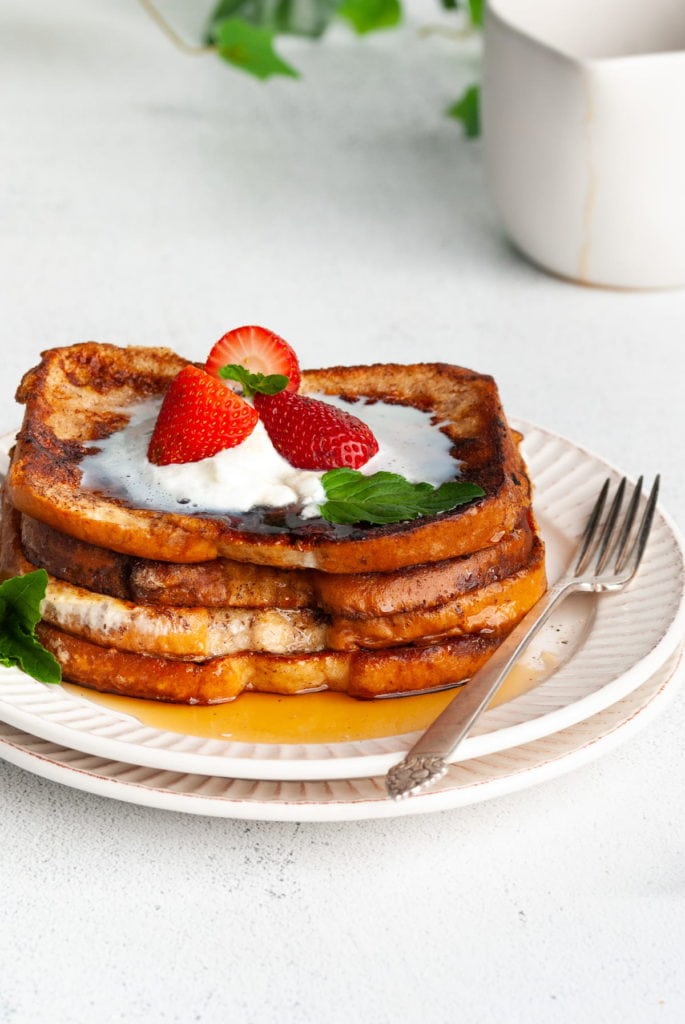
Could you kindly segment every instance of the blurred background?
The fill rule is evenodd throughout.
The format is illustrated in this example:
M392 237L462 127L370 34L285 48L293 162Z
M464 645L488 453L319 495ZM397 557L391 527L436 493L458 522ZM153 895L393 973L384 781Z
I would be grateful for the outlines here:
M319 41L279 36L276 50L301 73L298 79L281 75L262 82L209 53L191 56L178 49L138 2L69 0L47 8L36 0L5 0L2 11L0 212L1 222L2 340L9 352L8 381L14 381L41 348L85 339L167 345L198 359L225 330L242 322L262 322L290 340L306 365L343 361L445 359L497 375L508 410L569 434L612 455L612 417L622 406L588 370L598 345L619 345L623 372L640 373L646 391L660 389L665 405L680 398L674 379L663 375L659 349L683 321L684 293L614 293L575 287L543 275L523 261L505 241L483 183L481 141L465 138L462 124L444 113L479 76L479 34L460 38L469 15L426 0L406 2L402 25L360 36L339 18ZM199 44L212 5L166 0L157 7L184 38ZM576 385L588 396L582 407L563 402L563 391ZM650 426L658 432L662 401L650 404ZM18 415L9 407L3 415L3 430L13 426ZM644 338L650 337L651 359L643 360ZM621 431L641 428L623 420Z

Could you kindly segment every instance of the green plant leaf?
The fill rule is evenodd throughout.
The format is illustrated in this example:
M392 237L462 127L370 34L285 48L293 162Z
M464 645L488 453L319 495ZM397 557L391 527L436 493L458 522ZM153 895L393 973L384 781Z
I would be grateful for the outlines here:
M338 8L338 14L350 22L356 31L361 34L376 30L394 27L401 21L402 11L400 0L344 0Z
M263 80L274 75L298 77L298 73L295 69L280 58L273 48L274 30L249 24L240 18L230 18L219 22L214 27L214 39L220 56L233 65Z
M480 88L474 84L468 87L457 101L446 110L447 115L461 121L466 136L471 138L476 137L480 134Z
M207 41L211 43L216 41L216 25L223 20L236 17L253 25L272 29L276 33L316 38L323 34L335 12L340 0L220 0L210 15L207 33Z
M375 524L386 524L410 520L426 515L433 515L449 510L483 496L485 492L478 485L461 481L448 482L436 487L428 483L413 484L398 474L383 471L367 476L356 470L343 468L326 472L322 478L327 500L320 507L321 516L331 522L341 524L364 522Z
M481 27L483 23L484 0L468 0L469 16L472 24L477 27Z
M5 581L0 586L0 664L8 667L17 666L37 680L46 683L58 683L61 679L61 668L55 657L41 645L35 634L35 627L41 616L40 607L47 588L48 574L41 569Z
M255 393L273 395L282 392L287 386L289 382L288 376L280 374L265 375L261 373L252 373L240 364L229 364L220 368L218 372L221 379L229 379L239 382L242 387L243 395L248 398L253 397Z

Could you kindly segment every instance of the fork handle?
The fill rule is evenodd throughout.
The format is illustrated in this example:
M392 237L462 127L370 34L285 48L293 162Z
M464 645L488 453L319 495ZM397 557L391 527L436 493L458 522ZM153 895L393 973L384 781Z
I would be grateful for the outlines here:
M574 589L567 581L561 581L545 593L505 639L487 662L471 679L467 685L457 691L453 699L410 750L409 754L429 754L446 759L450 758L477 718L495 694L525 648L547 620L558 603Z

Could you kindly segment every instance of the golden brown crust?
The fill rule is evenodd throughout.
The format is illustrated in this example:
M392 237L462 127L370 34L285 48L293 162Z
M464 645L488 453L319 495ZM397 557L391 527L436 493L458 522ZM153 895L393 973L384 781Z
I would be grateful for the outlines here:
M168 607L140 604L93 592L48 575L48 584L41 611L44 621L96 643L134 652L176 657L205 658L245 650L266 651L277 654L318 650L324 647L327 625L317 609L246 608ZM20 575L34 570L38 566L28 561L21 547L18 525L19 514L4 500L0 537L0 571L6 575Z
M385 573L341 574L318 573L315 577L315 591L321 608L329 613L351 618L358 617L380 616L436 607L477 589L505 578L525 567L530 559L534 541L535 527L531 520L531 513L526 509L511 533L505 534L497 543L470 554L441 561L412 566Z
M386 615L418 608L430 608L515 573L529 562L534 534L526 510L514 530L496 544L467 556L384 573L362 574L331 574L308 570L287 570L222 559L187 565L137 559L82 542L27 516L21 516L21 541L27 560L46 569L52 576L96 592L139 603L165 607L188 606L262 608L295 608L316 607L331 614L353 617Z
M326 633L326 643L329 648L341 650L383 648L412 642L425 644L449 636L480 634L503 638L544 594L546 587L543 544L536 539L529 563L517 572L511 575L436 606L375 617L357 618L334 617Z
M473 636L455 638L428 646L409 646L374 652L323 652L293 656L245 653L216 658L203 662L190 662L119 651L72 636L46 623L40 623L37 630L40 641L61 663L65 680L84 685L97 690L134 697L183 703L205 704L232 699L246 689L273 693L292 694L325 686L361 698L432 689L469 678L494 652L498 643L494 638Z
M426 643L449 636L480 633L495 636L505 636L546 590L541 544L537 546L530 565L509 577L436 607L377 617L346 619L335 616L326 622L316 610L268 608L258 609L230 608L165 608L135 604L100 595L51 579L43 607L43 620L101 645L111 644L122 650L175 657L204 658L248 650L280 654L309 653L328 648L341 651L395 647L414 642Z
M309 653L325 649L340 651L386 648L417 642L422 644L449 636L478 633L495 636L505 635L541 596L546 586L542 543L536 538L529 562L516 573L432 607L419 608L383 616L350 617L332 616L325 620L319 609L168 607L139 604L101 594L50 577L42 612L45 621L63 630L103 646L111 645L121 650L145 654L198 659L236 653L245 650L282 654ZM0 569L11 574L26 573L35 568L22 554L17 527L18 512L4 508Z
M21 516L21 540L27 558L35 564L39 564L55 577L85 588L125 600L167 607L194 605L210 607L264 607L301 608L314 604L314 590L309 570L288 570L221 559L198 563L184 564L134 558L81 541L27 516Z
M105 437L125 424L124 406L162 392L186 362L165 349L127 348L88 343L45 352L42 363L25 376L16 396L26 404L25 418L17 441L8 479L12 503L21 511L81 540L137 557L174 562L201 562L221 557L279 567L310 567L337 573L381 572L468 554L493 544L515 527L521 511L529 502L529 488L524 468L503 413L493 379L446 364L380 365L305 371L302 390L411 405L432 412L452 442L452 455L462 466L462 476L484 487L485 497L470 505L438 516L389 526L332 528L314 520L295 531L263 533L241 528L237 520L186 516L128 508L121 500L80 489L81 463L91 452L82 442Z

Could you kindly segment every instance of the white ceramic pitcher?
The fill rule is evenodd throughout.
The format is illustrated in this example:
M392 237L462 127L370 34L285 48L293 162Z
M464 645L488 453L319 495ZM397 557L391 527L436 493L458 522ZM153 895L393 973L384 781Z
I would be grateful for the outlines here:
M491 0L486 14L483 119L487 174L494 198L510 237L527 256L550 271L583 283L626 288L652 288L685 285L685 0Z

